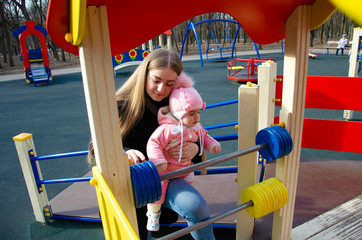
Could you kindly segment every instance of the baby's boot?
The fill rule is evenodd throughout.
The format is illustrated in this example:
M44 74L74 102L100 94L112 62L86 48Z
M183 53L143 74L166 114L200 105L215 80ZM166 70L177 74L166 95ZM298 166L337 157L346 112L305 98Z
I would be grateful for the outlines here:
M154 205L148 204L147 206L148 210L147 215L148 219L147 223L147 227L146 227L148 231L158 231L159 229L159 220L161 212L160 209L161 209L161 205Z

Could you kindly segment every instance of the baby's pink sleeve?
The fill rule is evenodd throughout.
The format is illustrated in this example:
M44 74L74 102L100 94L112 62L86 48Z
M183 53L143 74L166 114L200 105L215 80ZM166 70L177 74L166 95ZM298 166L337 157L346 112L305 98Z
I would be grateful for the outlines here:
M149 160L153 162L156 166L162 163L163 163L167 162L163 153L163 151L167 144L167 140L166 142L167 137L164 137L167 135L168 131L167 125L161 125L155 130L148 141L147 146L147 153Z
M217 153L221 151L221 146L219 142L217 141L212 137L208 134L207 129L206 131L203 127L202 129L202 132L204 140L204 148L208 151L212 153Z

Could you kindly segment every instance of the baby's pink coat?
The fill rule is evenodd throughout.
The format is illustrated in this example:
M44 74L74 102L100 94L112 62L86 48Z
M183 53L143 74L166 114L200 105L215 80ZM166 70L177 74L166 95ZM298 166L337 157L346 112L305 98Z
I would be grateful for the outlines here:
M149 160L153 162L156 166L167 162L167 167L165 171L159 174L162 174L186 167L191 165L191 161L179 161L168 156L168 151L169 149L180 145L181 141L181 133L178 120L174 118L170 111L168 106L167 106L160 109L158 113L158 121L160 125L152 134L147 144L147 153ZM215 145L220 145L217 141L210 136L199 122L196 126L191 128L183 125L183 142L200 142L200 135L201 133L204 140L204 149L210 152L214 152L212 150ZM160 200L153 204L163 204L168 184L168 180L161 182L162 188L162 195ZM192 183L194 174L192 173L181 176L188 182Z

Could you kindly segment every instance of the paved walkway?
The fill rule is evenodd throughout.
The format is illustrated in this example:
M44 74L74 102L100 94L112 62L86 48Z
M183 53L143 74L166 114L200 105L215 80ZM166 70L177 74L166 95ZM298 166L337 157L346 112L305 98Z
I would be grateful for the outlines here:
M79 67L69 67L71 68L57 69L52 69L52 75L60 75L72 73L79 72L81 71L81 68ZM15 80L24 79L24 73L19 73L21 74L16 74L0 75L0 82L9 81Z

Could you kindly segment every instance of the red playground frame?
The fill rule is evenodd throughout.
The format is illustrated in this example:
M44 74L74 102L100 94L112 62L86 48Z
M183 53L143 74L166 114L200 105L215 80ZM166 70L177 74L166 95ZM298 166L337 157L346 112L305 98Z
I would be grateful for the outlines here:
M238 58L227 62L228 74L228 78L232 80L243 82L247 82L249 81L253 82L257 82L257 69L259 65L266 61L272 61L276 62L276 60L272 58L251 57L250 59L238 59ZM247 63L244 66L243 63Z

